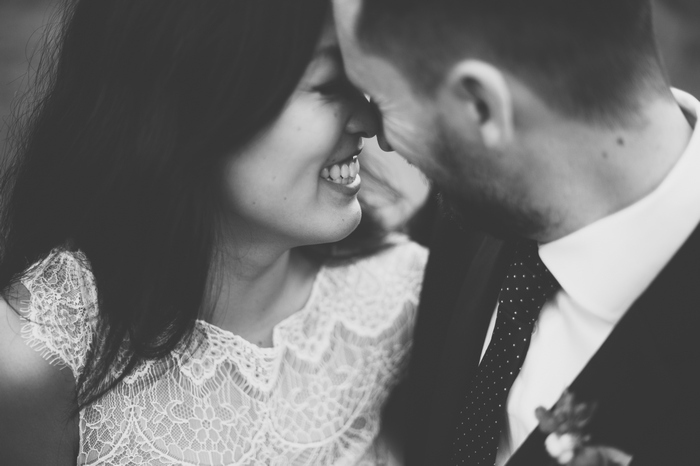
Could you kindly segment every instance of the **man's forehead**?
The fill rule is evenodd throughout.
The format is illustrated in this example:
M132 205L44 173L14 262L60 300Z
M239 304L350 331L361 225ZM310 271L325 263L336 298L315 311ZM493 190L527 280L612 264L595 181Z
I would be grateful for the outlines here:
M373 0L333 0L334 14L337 32L346 72L349 79L362 90L371 94L374 99L380 98L387 90L385 84L389 82L393 83L392 87L397 87L397 83L404 80L401 72L385 57L370 52L362 47L356 34L358 21L360 16L363 2Z
M337 35L345 64L349 75L355 74L355 67L359 66L362 67L368 65L365 62L369 57L367 52L363 48L360 43L360 39L357 35L358 27L358 23L362 8L363 0L333 0L333 9Z
M338 38L344 61L347 74L351 79L356 78L358 61L364 58L355 34L357 19L362 4L362 0L333 0L333 6L334 20Z
M339 34L348 35L348 38L353 38L355 34L356 26L362 6L362 0L333 0L333 7L334 15Z

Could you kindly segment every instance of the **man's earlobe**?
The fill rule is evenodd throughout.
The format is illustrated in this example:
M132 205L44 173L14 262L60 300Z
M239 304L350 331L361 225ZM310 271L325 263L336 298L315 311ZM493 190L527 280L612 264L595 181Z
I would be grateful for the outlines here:
M455 100L453 104L461 107L467 118L473 119L478 131L485 146L495 148L511 141L514 132L513 107L511 92L504 74L496 67L486 62L470 59L456 63L449 72L446 82L446 88Z

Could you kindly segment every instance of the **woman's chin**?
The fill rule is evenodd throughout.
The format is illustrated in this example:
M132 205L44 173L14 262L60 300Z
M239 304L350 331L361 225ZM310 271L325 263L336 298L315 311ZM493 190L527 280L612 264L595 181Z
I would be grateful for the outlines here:
M349 236L358 226L361 220L362 215L361 210L358 205L357 209L345 215L340 216L334 219L332 223L327 223L323 226L319 226L309 233L309 244L318 244L338 242Z

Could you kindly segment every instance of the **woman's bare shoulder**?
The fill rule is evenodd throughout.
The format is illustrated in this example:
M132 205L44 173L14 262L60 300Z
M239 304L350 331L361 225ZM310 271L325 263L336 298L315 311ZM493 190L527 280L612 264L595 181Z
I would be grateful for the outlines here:
M75 396L75 383L71 370L52 365L36 350L30 347L21 335L22 321L17 311L0 297L0 420L0 450L10 464L75 464L78 430L76 417L71 417Z

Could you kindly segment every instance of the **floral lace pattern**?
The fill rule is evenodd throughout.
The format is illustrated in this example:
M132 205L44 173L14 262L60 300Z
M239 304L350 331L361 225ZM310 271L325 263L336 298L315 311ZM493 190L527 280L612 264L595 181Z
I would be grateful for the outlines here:
M261 348L230 332L198 320L195 326L195 351L176 350L163 360L146 362L102 399L80 412L79 464L160 465L384 465L387 454L377 441L380 407L405 366L427 253L423 248L400 238L395 246L374 256L344 265L321 267L307 305L278 324L273 331L273 347ZM23 313L26 319L22 332L29 345L39 350L50 363L69 366L77 377L81 372L97 319L96 290L82 254L56 251L34 267L24 284L31 296Z

